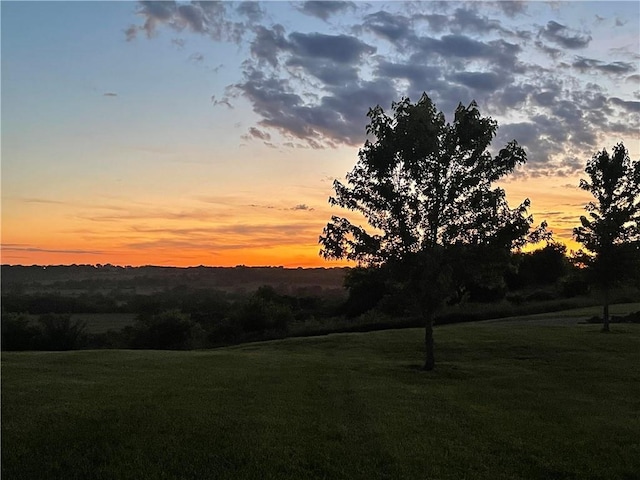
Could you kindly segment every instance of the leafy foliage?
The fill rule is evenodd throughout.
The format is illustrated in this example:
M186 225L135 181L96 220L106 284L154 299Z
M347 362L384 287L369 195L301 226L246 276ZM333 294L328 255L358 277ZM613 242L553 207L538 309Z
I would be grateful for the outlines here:
M517 209L509 209L502 188L492 189L491 184L512 172L516 166L526 162L526 153L514 140L500 150L497 156L491 156L488 149L497 129L497 123L489 117L482 118L474 101L468 107L458 106L453 124L445 123L444 115L438 111L425 93L416 105L407 98L392 104L393 117L388 117L380 106L370 109L367 133L375 137L375 142L366 141L355 167L346 177L348 183L334 182L335 195L329 199L330 203L362 214L373 229L371 233L342 217L333 216L320 237L321 253L325 258L344 258L368 265L380 265L393 260L402 260L413 254L440 246L459 244L500 244L509 248L516 246L529 229L531 218L525 215L530 202L526 199Z
M134 337L132 343L134 348L153 349L168 349L173 350L188 349L193 347L199 336L204 334L200 326L191 320L190 316L177 310L171 310L152 315L141 315L138 319L134 328Z
M51 350L60 351L77 349L82 347L86 342L86 323L72 320L69 314L57 314L51 313L49 314L41 315L38 320L41 328L41 332L38 341L41 350Z
M594 155L585 168L585 172L589 175L590 181L581 179L580 188L589 192L594 196L596 201L591 201L585 206L590 218L583 215L580 219L582 225L574 229L574 234L577 240L585 245L587 249L597 255L610 250L612 246L640 240L640 162L630 160L627 150L621 142L614 147L611 157L605 149Z
M21 351L33 349L36 345L36 338L40 332L37 326L31 324L27 316L23 314L8 312L3 312L1 320L1 346L3 351Z
M620 143L614 146L612 156L604 149L593 156L585 168L590 181L584 179L580 180L580 188L589 192L594 196L595 201L590 201L585 208L589 215L580 217L581 226L574 228L574 237L585 246L588 251L578 256L582 262L592 273L591 278L604 292L604 330L608 331L608 292L612 285L630 276L637 275L640 270L640 161L631 161L624 144Z
M470 274L489 282L502 277L494 274L507 262L509 251L524 244L533 219L526 213L530 203L528 199L513 210L508 206L504 190L491 186L527 160L525 152L514 139L494 156L488 151L497 129L497 123L489 117L482 117L474 101L467 107L459 104L453 123L448 123L427 95L423 94L415 105L407 98L392 104L392 116L387 115L379 105L369 110L367 132L374 140L367 140L359 152L357 164L346 176L346 184L334 181L335 196L329 197L330 204L355 212L366 219L370 230L355 224L345 217L333 216L320 237L321 253L325 258L353 260L364 266L385 268L391 276L403 278L411 290L426 323L427 369L432 368L430 330L434 313Z

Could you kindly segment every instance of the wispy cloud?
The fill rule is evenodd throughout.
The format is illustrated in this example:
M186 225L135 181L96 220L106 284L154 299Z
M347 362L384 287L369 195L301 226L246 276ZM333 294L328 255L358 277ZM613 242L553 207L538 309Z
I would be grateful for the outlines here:
M99 250L75 249L59 249L43 248L35 246L23 244L2 244L1 249L4 251L18 251L40 253L54 253L59 254L82 255L101 255L105 253L105 251Z

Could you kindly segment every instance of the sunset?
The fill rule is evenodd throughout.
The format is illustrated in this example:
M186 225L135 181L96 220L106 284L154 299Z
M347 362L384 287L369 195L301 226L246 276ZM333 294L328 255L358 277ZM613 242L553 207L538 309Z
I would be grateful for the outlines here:
M623 141L633 159L640 154L639 6L637 2L412 2L254 3L88 2L2 2L2 262L6 264L92 264L194 266L275 265L290 266L336 266L318 256L318 237L332 214L340 213L326 203L334 182L350 171L365 140L366 112L378 103L386 110L405 95L415 102L425 91L450 122L456 105L477 101L480 112L495 119L500 126L491 148L497 150L513 138L526 149L528 162L502 184L512 204L530 197L536 224L546 219L556 238L577 250L571 234L590 196L577 188L588 158Z
M531 1L24 1L1 1L1 375L0 478L5 479L454 480L639 479L640 317L640 1Z

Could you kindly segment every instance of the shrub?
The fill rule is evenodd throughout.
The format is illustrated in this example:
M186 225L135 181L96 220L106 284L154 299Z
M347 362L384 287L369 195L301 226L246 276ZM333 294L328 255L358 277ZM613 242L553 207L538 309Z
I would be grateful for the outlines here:
M268 331L282 333L286 332L290 323L294 321L294 317L289 306L269 302L258 296L253 296L238 305L231 317L241 328L244 332L264 334Z
M54 313L41 315L38 320L40 327L40 333L36 341L38 349L43 350L52 350L56 351L71 350L81 348L86 345L87 337L85 332L86 326L86 322L76 321L72 321L69 314L55 314Z
M590 285L585 279L573 277L568 279L561 284L561 289L563 297L571 298L576 296L585 295L590 292Z
M36 325L31 324L27 316L23 314L7 313L3 313L1 320L1 347L3 351L21 351L33 349L36 345L36 338L40 332Z
M139 316L133 329L132 347L144 349L160 349L179 350L197 347L204 336L204 333L201 327L191 320L190 316L178 310L169 310L153 315L145 315Z

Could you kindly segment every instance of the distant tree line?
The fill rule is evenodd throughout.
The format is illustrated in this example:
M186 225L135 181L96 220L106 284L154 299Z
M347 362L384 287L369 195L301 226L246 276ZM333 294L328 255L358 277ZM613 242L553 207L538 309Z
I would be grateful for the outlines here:
M301 297L280 294L272 287L264 285L251 294L240 295L205 289L195 290L179 287L160 293L132 296L126 304L116 305L103 294L86 295L75 298L52 294L5 294L2 299L2 350L65 350L81 348L121 348L176 349L205 348L242 342L284 337L293 323L336 315L340 304L331 298ZM137 313L135 324L118 331L112 331L102 334L89 334L84 323L71 320L72 313Z
M325 331L354 331L404 326L419 326L420 319L415 317L409 292L379 268L351 268L345 277L346 297L280 294L273 286L263 286L250 293L237 294L205 288L198 289L182 286L144 295L138 294L118 295L98 293L84 293L74 296L46 292L29 294L10 292L2 293L2 350L61 350L92 348L185 349L207 348L244 342L286 337L306 322L331 322L333 326ZM565 299L588 294L590 289L586 270L566 255L566 247L550 241L544 248L530 252L513 252L501 274L501 280L488 285L471 276L449 299L449 305L471 305L465 312L440 312L435 320L436 324L478 320L496 317L501 311L535 313L530 308L547 301ZM134 324L121 330L97 334L88 332L83 322L73 320L71 315L84 313L127 313L137 315ZM472 307L483 304L496 305L491 308ZM505 309L505 305L512 305L513 310Z

